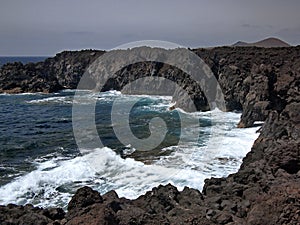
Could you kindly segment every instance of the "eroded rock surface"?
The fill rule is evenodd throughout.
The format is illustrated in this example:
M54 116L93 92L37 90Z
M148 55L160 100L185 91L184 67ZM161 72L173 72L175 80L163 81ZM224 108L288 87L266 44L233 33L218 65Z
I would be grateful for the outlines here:
M102 195L87 187L78 190L70 202L67 214L60 209L43 209L34 207L30 205L24 206L9 205L0 207L0 224L146 224L228 224L235 225L248 224L253 225L270 224L300 224L300 74L299 47L292 48L264 49L252 48L217 48L208 50L202 49L195 50L209 65L219 81L225 94L228 110L244 110L239 126L244 127L253 125L255 121L265 121L260 133L251 150L244 159L241 167L238 172L225 178L215 178L207 179L202 192L187 187L181 192L171 185L161 186L154 188L134 201L118 197L114 190Z
M225 111L243 111L239 127L252 127L256 121L264 121L272 110L283 110L287 103L287 99L295 99L298 90L291 89L290 86L299 87L299 64L300 46L296 47L280 48L236 47L221 47L209 49L197 49L191 50L196 54L209 66L221 87L225 102ZM94 89L103 80L107 81L101 87L101 92L113 89L121 90L125 93L139 93L143 90L150 94L165 94L172 95L177 107L183 108L187 111L205 111L210 109L209 103L218 98L218 93L209 93L211 99L207 99L208 95L202 92L205 87L208 94L210 84L214 87L213 81L207 80L205 86L201 88L194 78L173 66L157 62L140 62L122 68L113 75L109 74L110 79L102 79L98 77L84 88ZM89 50L75 52L61 52L54 57L38 63L32 63L24 65L20 63L12 63L4 65L0 70L0 92L14 93L27 92L54 92L64 89L75 89L87 68L97 59L105 53L103 51ZM149 86L149 82L145 82L135 85L139 90L126 89L126 85L143 77L154 80L158 77L163 77L175 83L185 90L188 96L169 82L159 82L155 87ZM163 59L165 50L155 52ZM192 99L195 107L187 100L188 97ZM138 52L147 52L147 48L143 48ZM129 60L124 56L124 61ZM180 59L180 55L174 57ZM198 68L201 74L202 68Z

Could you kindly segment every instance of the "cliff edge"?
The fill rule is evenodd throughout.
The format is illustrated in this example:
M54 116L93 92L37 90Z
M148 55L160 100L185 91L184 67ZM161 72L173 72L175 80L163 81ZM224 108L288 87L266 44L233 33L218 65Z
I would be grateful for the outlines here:
M265 49L253 47L223 47L211 49L198 49L192 50L197 54L209 65L220 84L225 95L227 110L244 110L239 127L253 126L255 121L264 121L260 133L251 150L246 156L238 172L225 178L213 178L205 180L205 184L202 192L187 187L181 192L171 185L155 187L150 191L134 200L119 198L114 190L102 195L87 187L80 188L73 197L68 206L68 213L59 208L42 209L31 205L21 206L12 205L0 206L0 224L107 224L197 224L226 224L235 225L248 224L252 225L269 224L300 224L300 218L300 84L300 47ZM1 79L5 81L9 77L17 78L8 73L7 65L1 68ZM56 78L60 88L64 85ZM64 65L59 63L55 65ZM3 82L1 86L3 91Z

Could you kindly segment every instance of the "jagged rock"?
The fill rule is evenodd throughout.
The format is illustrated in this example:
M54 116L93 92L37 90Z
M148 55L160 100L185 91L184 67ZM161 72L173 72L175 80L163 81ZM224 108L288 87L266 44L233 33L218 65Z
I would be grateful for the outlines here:
M69 210L66 215L59 209L43 209L29 205L25 206L18 206L14 205L0 206L0 224L136 224L228 224L232 225L249 224L254 225L267 224L300 224L300 140L299 136L300 126L300 60L300 47L268 49L258 48L223 48L193 50L207 62L218 79L225 95L227 110L239 110L244 109L240 124L244 126L252 126L256 120L265 120L260 133L251 150L246 156L238 172L225 178L213 178L205 180L202 193L190 188L186 188L181 192L171 185L161 186L155 188L134 200L120 199L114 191L102 195L86 187L78 190L69 205ZM10 71L24 71L24 65L18 64L8 64L1 69L1 80L11 76ZM3 91L4 86L16 91L23 90L23 86L18 86L7 81L1 87ZM26 78L28 72L22 72L18 84ZM31 64L26 70L33 69Z
M186 187L182 192L179 192L176 187L169 184L165 186L161 185L158 187L153 189L135 200L128 200L124 198L119 198L117 194L113 191L108 192L99 198L99 194L91 189L86 187L79 189L73 197L69 205L74 205L74 202L85 202L85 195L88 200L89 204L75 204L75 208L71 207L66 216L68 222L65 224L148 224L192 224L201 221L197 224L203 224L207 223L207 219L194 212L200 212L205 210L203 204L204 200L200 191L192 189ZM89 199L94 196L96 200L92 203ZM102 202L98 200L102 198Z
M102 197L100 195L97 191L95 191L88 187L84 187L80 189L76 192L76 193L72 198L68 205L68 208L69 214L78 209L97 203L102 203L103 201Z
M73 52L67 51L57 54L55 57L46 59L44 62L32 63L24 65L18 62L5 64L0 69L0 92L12 93L33 92L39 92L50 93L59 91L63 89L75 89L77 86L85 70L90 63L104 53L104 51L86 50L82 51L75 51Z
M255 121L264 121L272 110L282 111L288 102L292 101L299 91L300 82L297 78L300 66L299 62L300 46L284 48L230 47L221 47L209 49L197 49L191 50L196 54L210 67L222 89L227 111L243 111L239 127L249 127L254 125ZM83 88L95 89L97 84L103 80L107 80L100 91L105 91L113 89L122 91L131 94L139 94L143 93L154 94L172 95L176 106L188 111L205 111L210 110L210 103L220 94L212 92L210 81L206 80L206 91L212 99L208 99L199 85L188 75L173 66L164 64L160 62L140 62L122 68L108 79L104 78L89 81ZM24 65L20 63L5 64L0 70L0 92L16 93L21 92L55 92L67 88L76 88L83 74L89 65L104 53L103 51L85 50L86 51L63 52L42 62ZM170 82L159 82L154 86L150 86L151 82L143 82L134 86L126 87L131 82L144 77L154 80L158 77L163 77L179 85L183 90L170 85ZM145 55L150 48L146 47L137 50ZM164 50L158 51L154 54L161 54L163 59ZM119 57L118 61L124 61L126 57ZM290 88L291 84L295 88Z
M10 204L6 206L0 206L0 224L3 225L38 225L46 225L51 223L55 221L55 220L59 220L63 218L65 214L63 210L59 208L45 209L40 208L38 207L34 207L31 205L19 206L11 204Z

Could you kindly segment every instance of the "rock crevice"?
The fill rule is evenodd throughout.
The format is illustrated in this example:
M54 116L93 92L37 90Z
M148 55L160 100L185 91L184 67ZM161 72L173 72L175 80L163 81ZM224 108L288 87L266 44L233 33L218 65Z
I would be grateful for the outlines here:
M225 94L227 110L244 110L239 127L253 126L255 121L264 121L260 133L251 150L246 156L238 172L225 178L213 178L205 180L205 184L202 192L187 187L181 192L171 185L161 186L155 188L134 200L119 198L114 191L101 195L87 187L78 190L70 202L67 214L60 209L41 209L30 205L24 206L9 205L0 207L0 224L137 224L226 224L235 225L248 224L252 225L269 224L300 224L300 218L300 83L300 47L266 49L251 47L243 48L239 47L231 48L224 47L211 49L197 49L193 51L201 57L213 70ZM28 66L17 64L9 64L1 68L1 76L1 90L6 91L5 87L17 91L29 91L20 86L9 84L6 78L11 76L21 85L28 73ZM16 76L19 72L12 73L11 71L24 71L20 77ZM161 67L156 71L162 71ZM61 81L60 85L66 84Z

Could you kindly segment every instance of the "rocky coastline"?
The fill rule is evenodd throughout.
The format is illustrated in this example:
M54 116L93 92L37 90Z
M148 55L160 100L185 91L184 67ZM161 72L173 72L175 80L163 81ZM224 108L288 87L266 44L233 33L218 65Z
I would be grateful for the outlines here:
M218 81L223 91L228 111L243 111L238 127L253 127L257 121L264 121L260 133L251 150L246 156L238 172L225 178L213 178L205 180L205 184L202 192L187 187L181 192L171 185L155 187L150 191L134 200L119 198L114 190L102 195L87 187L80 188L69 203L67 213L59 208L43 209L29 205L23 206L9 205L0 207L0 224L133 224L251 224L300 224L300 72L300 46L283 48L236 47L221 47L209 49L197 49L191 50L198 55L208 64ZM41 63L23 65L19 63L7 64L0 69L0 92L14 93L25 92L53 92L68 88L75 88L87 66L105 52L89 50L77 52L63 52ZM136 65L126 70L120 70L124 78L107 86L114 85L119 89L130 74L136 74L141 71L145 74L152 72L151 68L155 68L156 74L167 74L169 67L162 65L151 66L147 64L142 67ZM195 87L191 93L196 99L202 96L201 90ZM199 109L207 110L205 98L197 103ZM187 86L193 87L193 84L186 81Z

